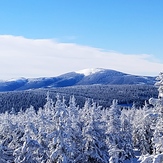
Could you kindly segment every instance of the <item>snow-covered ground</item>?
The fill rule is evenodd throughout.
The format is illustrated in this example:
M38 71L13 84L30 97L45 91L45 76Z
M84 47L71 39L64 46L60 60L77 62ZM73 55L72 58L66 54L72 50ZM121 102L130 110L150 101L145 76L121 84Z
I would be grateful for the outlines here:
M83 74L86 76L88 76L101 71L104 71L106 69L98 68L92 68L88 69L85 69L77 71L76 72L76 73Z
M141 162L137 159L139 158L135 158L134 157L133 162L130 161L132 160L128 160L124 161L124 163L139 163Z

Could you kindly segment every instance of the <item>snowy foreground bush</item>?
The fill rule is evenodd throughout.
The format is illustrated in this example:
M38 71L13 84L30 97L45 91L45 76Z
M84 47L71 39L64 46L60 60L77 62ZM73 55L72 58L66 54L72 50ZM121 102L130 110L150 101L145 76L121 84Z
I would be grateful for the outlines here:
M131 109L122 108L117 104L117 100L113 100L112 105L108 108L104 108L87 99L83 108L78 107L75 101L75 96L70 97L69 104L70 105L66 106L64 98L57 95L57 100L55 105L47 92L46 104L43 108L39 108L37 112L35 110L32 106L24 111L20 111L16 114L13 108L10 113L7 112L0 114L0 163L113 163L134 162L138 152L140 156L137 162L146 163L163 163L163 96L163 91L162 87L163 83L163 74L159 75L157 84L159 87L159 99L150 98L149 103L145 102L144 108L137 108L133 105Z

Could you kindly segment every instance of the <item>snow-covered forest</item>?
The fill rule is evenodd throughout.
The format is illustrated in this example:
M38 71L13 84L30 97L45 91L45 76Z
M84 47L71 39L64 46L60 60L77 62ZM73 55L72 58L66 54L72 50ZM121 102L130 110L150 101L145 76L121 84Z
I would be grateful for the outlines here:
M0 113L0 163L82 163L121 163L126 162L157 163L163 163L163 73L160 73L157 84L159 93L157 98L151 98L147 101L144 102L144 106L138 108L134 105L130 108L123 108L118 105L118 101L115 99L110 107L104 107L99 105L91 99L87 99L83 107L80 107L75 100L75 96L71 96L67 105L64 96L57 95L55 104L47 91L46 103L43 108L38 108L36 112L33 106L29 107L25 111L21 110L17 113L13 108L11 112Z
M153 85L137 84L139 85L86 85L66 87L50 88L42 89L37 89L22 91L20 91L0 92L0 113L5 113L3 112L8 111L10 112L12 108L14 108L16 112L20 111L20 107L23 111L27 108L29 108L31 104L35 109L36 111L39 108L44 106L46 102L46 95L49 90L49 96L56 104L56 96L58 93L61 97L64 96L66 105L69 105L69 100L70 96L74 95L76 100L77 105L79 105L81 109L83 107L86 100L87 99L93 99L97 104L102 106L105 107L110 107L114 99L118 99L118 105L125 106L132 106L133 102L134 102L136 106L143 106L145 100L148 101L148 99L152 97L157 98L158 94L158 92L157 88Z

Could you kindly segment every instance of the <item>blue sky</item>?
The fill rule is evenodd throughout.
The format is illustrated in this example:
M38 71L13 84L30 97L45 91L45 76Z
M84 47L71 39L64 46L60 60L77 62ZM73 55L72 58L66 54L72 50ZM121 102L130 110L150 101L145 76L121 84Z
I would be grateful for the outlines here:
M114 52L128 57L137 55L139 57L142 55L147 55L145 61L159 64L155 72L147 73L143 68L147 66L142 67L142 71L130 68L130 65L124 69L120 66L108 66L104 65L104 68L112 68L123 71L130 69L129 73L141 74L158 75L155 73L163 68L163 48L162 44L163 40L163 0L94 0L0 0L0 35L2 36L20 36L30 41L35 40L52 40L56 43L65 43L68 45L72 43L77 46L79 45L84 48L89 47L99 49L100 52ZM65 67L65 69L61 70L57 67L56 73L50 74L42 73L49 76L57 75L60 73L66 72L66 70L72 70L72 68ZM16 74L14 72L9 75L0 77L3 78L15 77L23 74L23 73ZM20 53L21 46L15 50L16 46L13 50L16 54ZM102 61L100 64L92 65L89 64L84 68L88 68L89 65L97 67L102 66ZM31 77L42 75L41 73L31 74ZM28 67L23 75L30 77L30 73L26 74ZM85 67L79 66L75 66L76 70ZM6 46L7 47L12 46L7 41ZM10 58L16 57L10 53ZM67 54L67 57L72 58L72 56ZM0 57L4 51L0 51ZM13 37L10 37L14 42L18 39L13 40ZM21 51L22 56L26 54ZM6 50L4 54L9 54ZM35 55L32 50L31 48L31 53ZM47 51L49 51L48 46L47 47ZM138 67L139 63L137 63ZM8 58L1 58L4 59Z

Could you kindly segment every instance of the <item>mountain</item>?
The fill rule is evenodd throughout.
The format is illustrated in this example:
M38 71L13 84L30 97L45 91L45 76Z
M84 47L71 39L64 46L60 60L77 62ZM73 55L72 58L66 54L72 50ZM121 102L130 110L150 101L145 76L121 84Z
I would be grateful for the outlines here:
M108 69L97 68L95 69L85 69L80 71L72 72L67 73L56 77L50 77L38 78L28 79L24 78L16 79L5 81L0 81L0 91L2 92L9 91L22 90L26 90L44 88L48 88L63 87L79 85L92 85L96 84L107 85L114 85L135 84L142 84L153 85L155 82L155 77L144 76L140 76L132 75L117 71Z
M89 72L90 69L86 69L78 72L79 73L83 73L85 76L82 80L77 83L79 85L84 85L101 84L115 84L113 85L119 84L117 85L126 84L146 84L153 85L155 82L155 77L139 76L132 75L128 74L113 70L105 69L101 69L97 68L99 69L91 69L93 70Z

